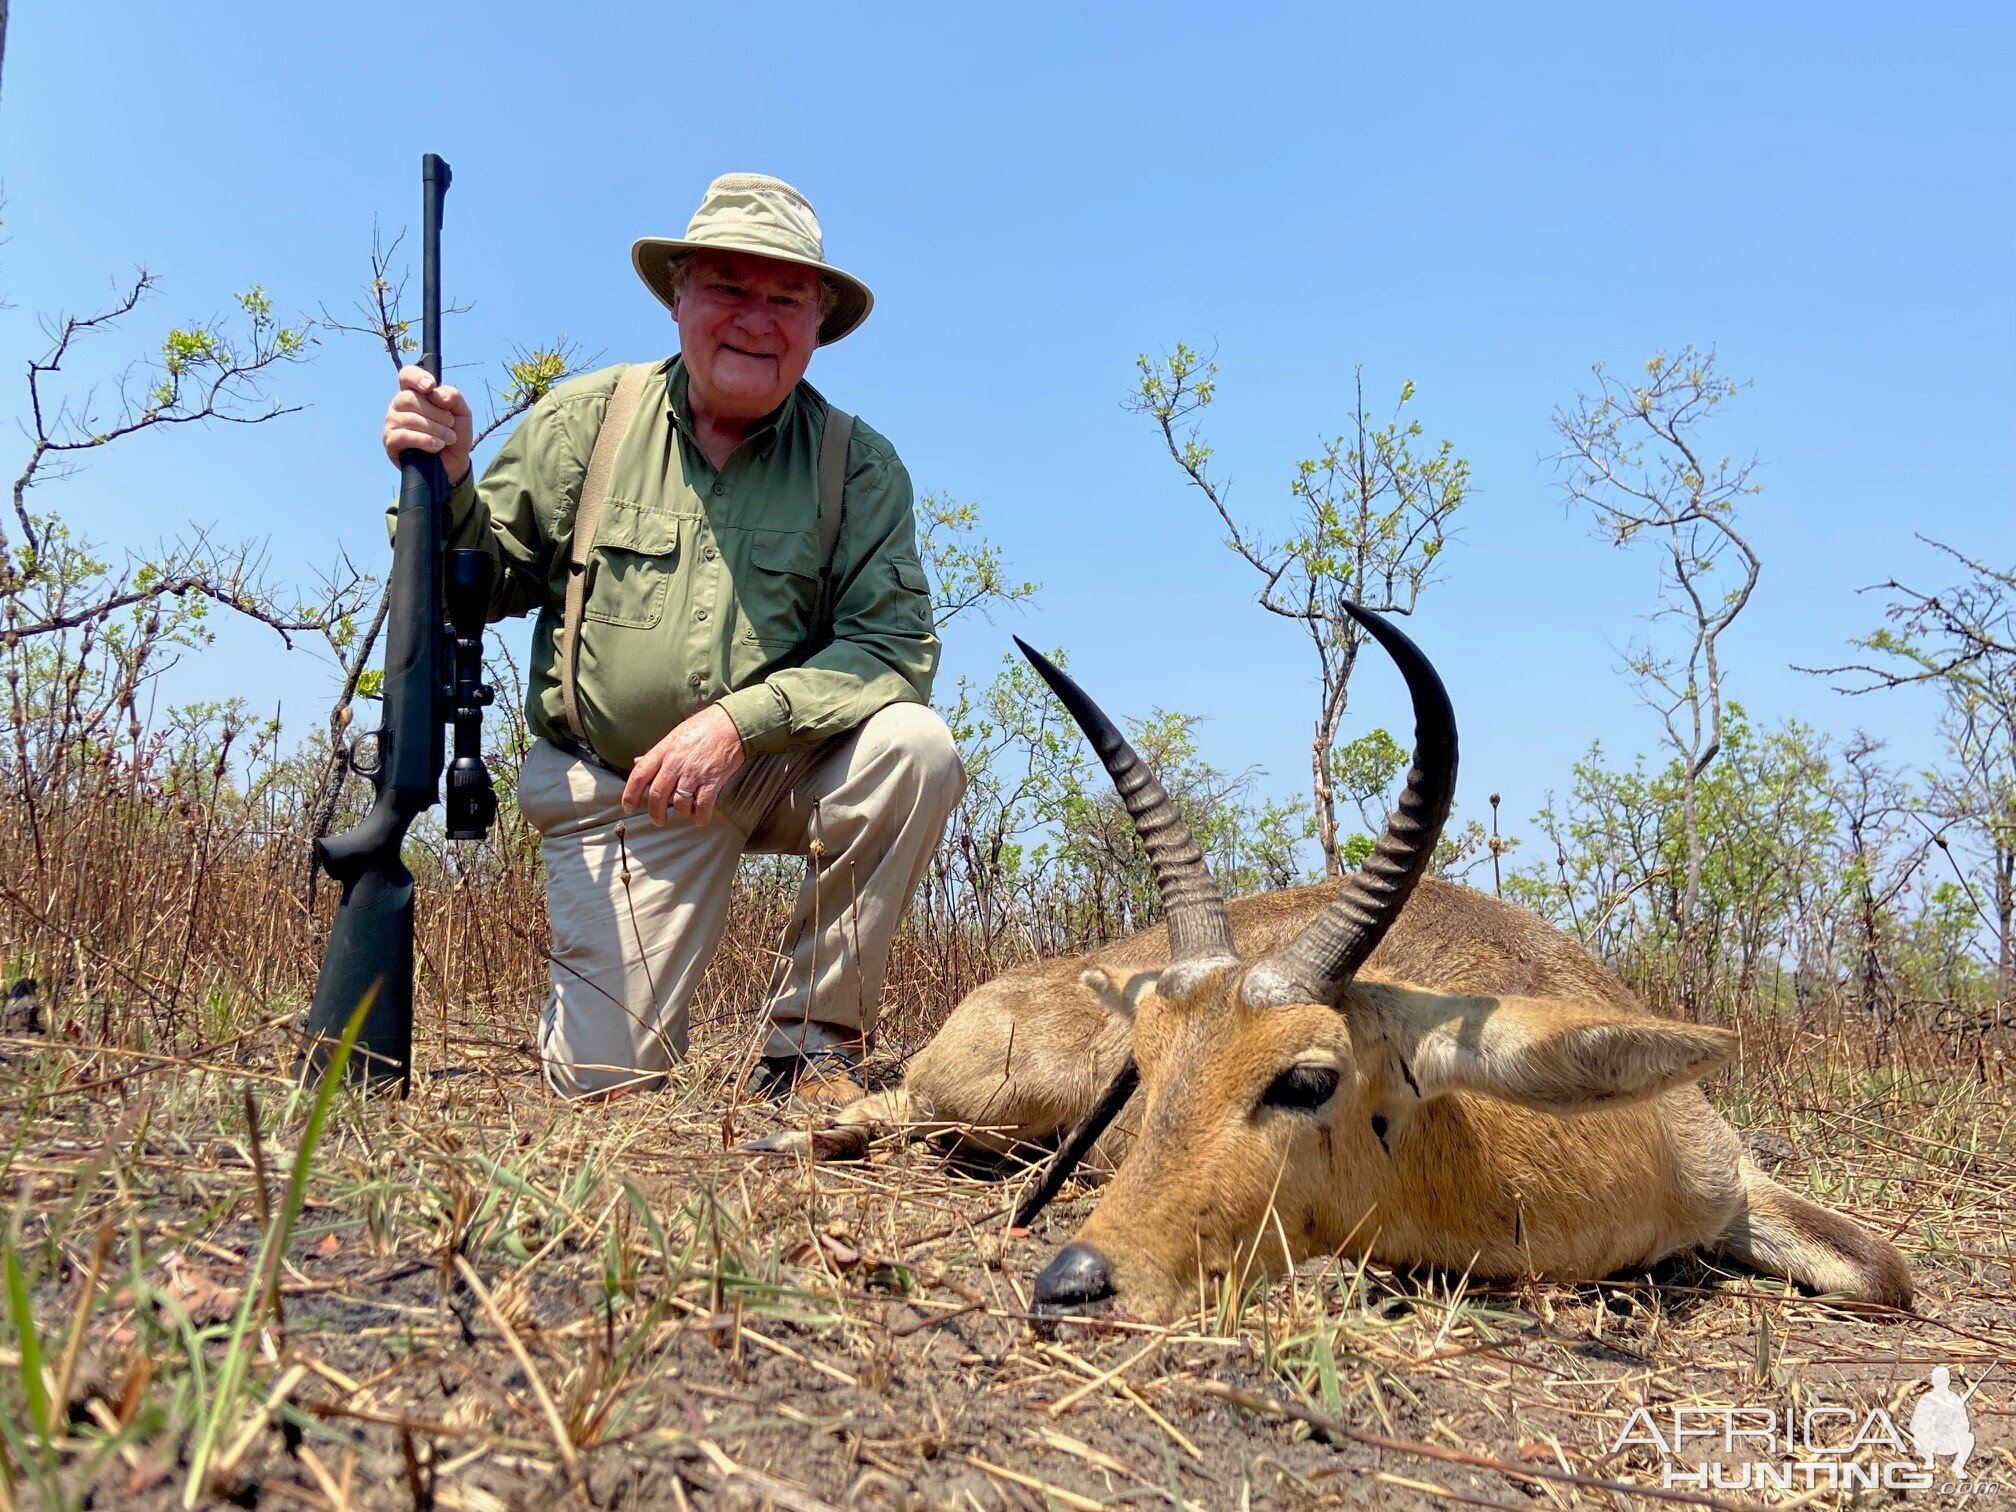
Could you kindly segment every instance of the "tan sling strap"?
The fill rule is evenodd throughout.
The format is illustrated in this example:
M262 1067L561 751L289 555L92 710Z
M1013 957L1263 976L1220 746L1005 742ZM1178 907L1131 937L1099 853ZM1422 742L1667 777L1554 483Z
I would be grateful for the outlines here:
M560 641L557 651L565 721L572 737L586 745L585 729L578 707L576 670L579 636L585 598L587 564L607 494L615 457L637 409L653 364L635 363L625 366L607 406L583 482L574 521Z
M574 741L588 745L578 705L577 680L578 646L586 592L587 564L602 514L617 451L634 417L654 364L632 364L625 366L606 409L586 472L575 516L557 661L567 728ZM832 614L832 559L841 526L852 416L828 405L817 470L819 539L822 565L820 599L816 635L830 637Z

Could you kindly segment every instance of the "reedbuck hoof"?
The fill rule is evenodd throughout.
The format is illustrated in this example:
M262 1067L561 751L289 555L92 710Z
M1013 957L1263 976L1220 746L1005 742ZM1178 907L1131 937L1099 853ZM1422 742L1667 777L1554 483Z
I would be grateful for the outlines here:
M784 1130L735 1146L737 1154L800 1154L817 1163L865 1160L872 1141L873 1131L866 1127L855 1126L820 1130Z

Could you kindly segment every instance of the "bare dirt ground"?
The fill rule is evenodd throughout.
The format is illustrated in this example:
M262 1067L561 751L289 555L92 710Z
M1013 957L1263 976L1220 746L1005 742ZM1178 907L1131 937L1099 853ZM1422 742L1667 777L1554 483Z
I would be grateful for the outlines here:
M11 1328L5 1365L12 1503L114 1506L896 1508L1807 1505L1866 1504L1849 1493L1665 1487L1660 1453L1642 1441L1611 1452L1641 1407L1661 1426L1686 1405L1883 1408L1902 1426L1935 1364L1974 1384L1973 1506L2016 1505L2016 1144L2007 1074L2016 1044L1977 1046L1934 1071L1838 1069L1824 1041L1774 1043L1716 1094L1786 1182L1889 1232L1911 1258L1922 1292L1915 1315L1853 1310L1686 1261L1588 1286L1493 1286L1328 1260L1271 1283L1222 1287L1182 1326L1032 1327L1029 1282L1097 1196L1075 1184L1025 1238L1002 1232L1022 1175L960 1172L926 1146L885 1145L865 1164L817 1166L723 1149L811 1111L731 1105L737 1054L705 1046L669 1091L600 1108L562 1107L545 1095L517 1027L425 1045L412 1098L337 1097L311 1154L284 1263L263 1266L261 1240L280 1219L314 1109L288 1082L289 1027L274 1023L176 1060L21 1039L0 1042ZM24 1352L38 1359L51 1440L36 1439ZM1868 1442L1846 1459L1876 1465L1890 1452Z

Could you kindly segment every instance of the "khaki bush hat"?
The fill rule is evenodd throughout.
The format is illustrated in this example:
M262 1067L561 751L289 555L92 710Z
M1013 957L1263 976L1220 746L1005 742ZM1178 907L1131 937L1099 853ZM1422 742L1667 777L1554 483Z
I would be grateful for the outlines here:
M702 248L732 250L817 268L836 293L835 305L820 326L820 344L834 343L857 328L873 308L873 295L864 283L825 261L821 229L811 205L797 189L775 177L753 173L729 173L712 181L683 238L645 237L633 243L633 264L646 285L669 309L672 305L671 276L676 262Z

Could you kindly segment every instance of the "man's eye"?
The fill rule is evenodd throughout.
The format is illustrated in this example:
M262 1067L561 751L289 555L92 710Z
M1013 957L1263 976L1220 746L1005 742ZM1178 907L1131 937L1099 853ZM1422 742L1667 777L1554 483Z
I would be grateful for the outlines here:
M1261 1105L1293 1111L1313 1111L1329 1101L1337 1090L1341 1079L1338 1071L1330 1067L1311 1065L1295 1065L1279 1074L1262 1094Z

